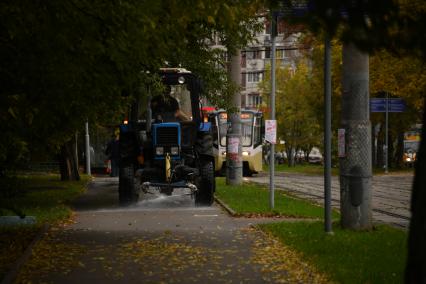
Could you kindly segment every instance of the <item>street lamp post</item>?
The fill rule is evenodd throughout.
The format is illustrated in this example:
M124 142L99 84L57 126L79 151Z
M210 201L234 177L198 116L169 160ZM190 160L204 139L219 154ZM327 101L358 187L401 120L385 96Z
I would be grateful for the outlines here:
M91 165L90 156L90 141L89 132L88 121L86 121L85 126L85 143L86 169L86 173L89 175L91 175L91 170L90 163Z

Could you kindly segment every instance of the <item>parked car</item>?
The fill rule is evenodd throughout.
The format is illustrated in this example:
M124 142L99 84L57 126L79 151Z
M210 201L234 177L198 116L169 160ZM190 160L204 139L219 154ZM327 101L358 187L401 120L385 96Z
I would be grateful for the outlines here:
M320 149L313 147L309 155L309 159L308 160L310 164L322 164L323 162L323 157L319 150Z
M280 152L279 150L275 155L275 159L276 163L280 164L284 164L287 159L287 155L285 151Z

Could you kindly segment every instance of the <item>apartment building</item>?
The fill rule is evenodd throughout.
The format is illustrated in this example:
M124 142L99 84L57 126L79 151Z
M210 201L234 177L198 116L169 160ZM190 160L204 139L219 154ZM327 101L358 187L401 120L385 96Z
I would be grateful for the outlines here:
M243 108L254 109L261 109L263 100L258 84L265 78L265 70L271 63L271 40L269 19L265 18L259 18L263 23L263 27L262 31L258 32L254 40L241 50L241 102ZM299 38L302 36L303 26L290 26L285 21L279 20L277 28L278 34L276 38L276 68L289 67L295 69L297 59L301 56L300 49L302 48L299 43ZM211 48L222 49L226 58L226 49L217 38L211 44Z
M265 77L265 70L271 63L271 43L270 26L267 19L262 19L264 23L264 27L262 31L257 34L255 40L242 50L241 69L241 82L242 90L241 94L242 107L253 109L259 109L262 105L263 100L258 85ZM276 38L276 64L277 68L289 67L295 69L297 58L301 56L299 43L298 40L302 34L302 27L289 26L283 21L279 21L278 26L278 35Z

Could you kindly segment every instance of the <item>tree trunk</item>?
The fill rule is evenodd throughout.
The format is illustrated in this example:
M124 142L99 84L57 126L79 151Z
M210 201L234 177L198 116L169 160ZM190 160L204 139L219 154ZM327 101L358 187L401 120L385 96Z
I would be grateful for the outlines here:
M394 158L394 144L393 142L394 138L390 132L389 130L388 137L388 154L387 152L388 158L388 168L394 168L394 162L393 164Z
M295 151L292 145L289 149L289 150L286 151L287 153L288 166L290 167L294 167L295 166L295 162L294 159L295 153L294 153Z
M376 127L372 126L371 129L372 144L371 142L372 150L372 165L373 167L377 167L377 151L376 147L377 147L376 141L375 128Z
M75 147L75 143L74 139L71 139L71 140L67 142L63 145L61 147L59 157L59 163L61 178L61 180L65 181L66 180L80 180L80 176L78 170L78 166L75 155L74 151Z
M377 153L377 157L376 166L378 168L382 168L383 170L384 164L384 150L383 152L384 142L383 135L380 134L382 134L381 131L378 136L377 141L377 150L376 148Z
M305 153L305 162L308 163L309 163L310 150L307 150Z
M426 283L426 201L426 120L426 98L424 101L423 116L422 135L420 148L417 154L417 161L415 167L415 173L411 201L411 211L412 215L410 223L408 243L408 255L405 276L405 283Z
M401 131L398 135L397 146L395 158L395 167L397 168L401 168L403 167L403 163L404 145L404 133L402 132Z

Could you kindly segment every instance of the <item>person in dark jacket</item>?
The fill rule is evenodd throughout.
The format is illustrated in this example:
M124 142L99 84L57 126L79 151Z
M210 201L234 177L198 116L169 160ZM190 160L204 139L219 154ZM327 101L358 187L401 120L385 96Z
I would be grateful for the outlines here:
M111 172L110 176L113 177L117 177L119 174L119 162L120 158L119 145L119 136L117 135L118 136L113 136L112 140L108 142L107 149L106 147L105 153L109 158L111 162Z

